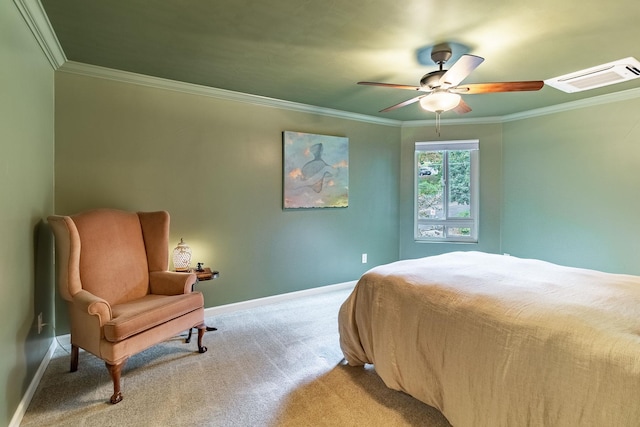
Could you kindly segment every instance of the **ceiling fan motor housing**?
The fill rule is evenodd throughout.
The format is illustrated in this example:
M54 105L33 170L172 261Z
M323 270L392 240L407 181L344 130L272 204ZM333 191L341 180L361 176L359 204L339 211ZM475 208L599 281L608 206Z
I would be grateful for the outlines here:
M421 86L433 89L437 88L441 86L440 81L441 77L446 73L446 70L438 70L426 74L421 78L420 83Z
M436 46L431 54L431 58L436 64L441 65L447 62L451 58L452 54L451 49L447 46Z
M446 44L442 44L435 47L434 48L431 54L431 58L435 63L439 65L439 70L425 74L420 81L420 85L423 87L427 87L431 89L435 89L441 87L440 81L441 77L447 72L443 69L443 65L452 57L452 51Z

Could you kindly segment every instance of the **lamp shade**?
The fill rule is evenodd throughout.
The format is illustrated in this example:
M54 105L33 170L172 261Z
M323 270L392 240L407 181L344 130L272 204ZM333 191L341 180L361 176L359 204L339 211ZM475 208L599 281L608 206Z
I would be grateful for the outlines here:
M191 248L181 239L181 240L173 251L173 262L175 271L180 272L184 272L189 271L192 253Z
M450 110L456 107L460 103L461 97L459 94L452 93L444 91L435 91L430 94L420 99L420 104L423 109L433 112L442 112Z

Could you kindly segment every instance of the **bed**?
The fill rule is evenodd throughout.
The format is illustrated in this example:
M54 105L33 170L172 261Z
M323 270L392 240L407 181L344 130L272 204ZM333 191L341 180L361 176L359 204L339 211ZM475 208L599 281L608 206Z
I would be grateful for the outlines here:
M440 410L454 427L539 426L640 426L640 276L614 274L557 265L543 261L477 252L454 252L420 259L401 261L373 268L363 275L339 311L340 345L348 365L357 366L371 364L388 387L406 393Z

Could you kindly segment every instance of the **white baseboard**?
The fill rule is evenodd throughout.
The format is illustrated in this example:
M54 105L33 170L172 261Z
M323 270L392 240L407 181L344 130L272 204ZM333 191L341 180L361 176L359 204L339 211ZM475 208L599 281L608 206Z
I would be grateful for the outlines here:
M56 339L54 338L42 361L29 386L22 398L16 410L12 419L9 424L9 427L19 427L29 405L36 391L40 381L43 376L50 361L57 347Z
M353 289L357 281L347 282L319 287L277 295L229 304L220 306L212 307L205 309L205 317L209 317L258 307L270 304L323 293L345 289Z

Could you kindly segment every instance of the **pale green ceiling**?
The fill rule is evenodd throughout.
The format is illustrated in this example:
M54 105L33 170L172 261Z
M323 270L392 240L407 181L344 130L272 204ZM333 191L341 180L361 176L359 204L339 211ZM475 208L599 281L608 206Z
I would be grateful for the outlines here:
M41 0L68 60L267 97L399 120L421 120L435 117L415 104L387 113L377 113L381 109L414 96L413 92L396 89L358 86L357 81L364 80L416 85L423 74L436 69L436 65L421 65L416 54L421 47L441 42L454 42L467 46L471 53L484 57L485 61L466 79L465 83L519 80L542 80L630 56L640 59L640 3L636 0L542 0L538 1L460 0L287 0L265 1L233 0L126 0ZM464 99L474 110L464 117L493 117L638 87L638 80L575 94L566 94L546 86L540 92L468 95ZM457 114L449 111L442 118L458 118Z

